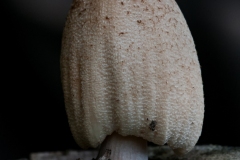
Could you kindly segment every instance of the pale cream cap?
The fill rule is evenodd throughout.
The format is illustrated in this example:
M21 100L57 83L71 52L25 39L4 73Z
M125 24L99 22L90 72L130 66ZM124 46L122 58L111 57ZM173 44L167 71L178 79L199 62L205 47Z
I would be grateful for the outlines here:
M201 133L204 113L203 88L200 67L193 39L182 13L174 0L105 0L75 0L69 13L63 35L61 60L62 80L67 114L71 130L76 141L82 148L95 147L102 143L106 136L115 131L124 136L129 135L140 137L159 145L167 144L177 153L181 154L190 151L196 143Z

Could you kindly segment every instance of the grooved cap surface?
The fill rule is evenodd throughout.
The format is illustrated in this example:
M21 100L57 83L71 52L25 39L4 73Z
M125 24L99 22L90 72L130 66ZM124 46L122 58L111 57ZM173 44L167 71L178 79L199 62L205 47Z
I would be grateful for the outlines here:
M181 154L190 151L197 141L201 133L203 120L204 108L203 90L200 67L192 37L182 13L174 0L116 0L112 1L100 0L75 0L69 13L63 35L61 61L62 79L65 102L70 126L75 140L82 148L95 147L103 142L106 136L115 131L122 135L134 135L159 145L167 144L177 153Z

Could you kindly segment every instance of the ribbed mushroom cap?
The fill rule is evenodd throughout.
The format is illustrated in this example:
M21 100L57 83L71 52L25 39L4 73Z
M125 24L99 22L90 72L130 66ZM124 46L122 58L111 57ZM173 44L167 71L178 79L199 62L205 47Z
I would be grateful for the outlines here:
M74 0L73 4L69 13L63 35L61 60L62 80L67 114L72 133L76 141L82 148L95 147L102 143L106 136L111 134L115 131L124 136L129 135L140 137L159 145L167 144L177 153L185 153L191 150L197 141L201 133L203 120L204 106L203 91L201 73L194 42L185 20L179 8L174 0Z

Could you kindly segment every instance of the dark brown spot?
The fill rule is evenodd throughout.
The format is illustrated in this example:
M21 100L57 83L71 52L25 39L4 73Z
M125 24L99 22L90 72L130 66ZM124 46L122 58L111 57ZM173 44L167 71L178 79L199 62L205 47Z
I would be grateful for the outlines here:
M141 23L141 20L137 20L138 23Z
M104 18L107 20L111 19L107 16Z
M83 14L86 10L86 8L82 10L78 13L79 16Z
M157 124L157 122L153 120L152 120L150 124L149 125L149 129L152 131L154 131Z
M127 11L127 14L130 14L130 11Z
M121 1L121 5L124 5L123 1L122 3Z
M120 32L119 35L121 35L126 34L124 32Z

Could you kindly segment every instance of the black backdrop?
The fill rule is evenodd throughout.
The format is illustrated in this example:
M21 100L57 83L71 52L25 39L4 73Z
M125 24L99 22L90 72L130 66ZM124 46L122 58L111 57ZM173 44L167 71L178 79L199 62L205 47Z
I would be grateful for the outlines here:
M61 36L66 16L72 0L2 0L1 3L1 61L1 91L0 124L0 159L4 160L28 157L30 152L51 151L74 149L79 149L72 137L68 126L60 80L59 60L61 45ZM205 115L202 135L197 144L214 144L234 146L240 146L240 53L240 0L220 0L216 1L202 0L177 0L178 3L186 19L193 36L196 46L201 66L204 85L205 101Z

